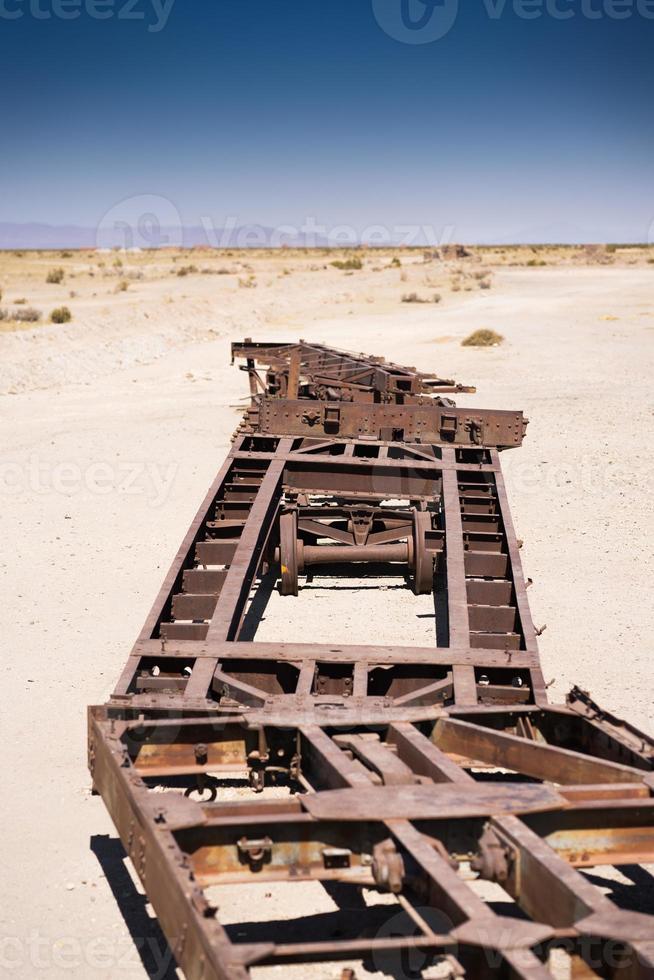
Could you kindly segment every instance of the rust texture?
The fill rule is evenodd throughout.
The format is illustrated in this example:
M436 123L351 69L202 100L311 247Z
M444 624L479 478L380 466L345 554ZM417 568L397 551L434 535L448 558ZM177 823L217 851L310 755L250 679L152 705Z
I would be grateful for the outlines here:
M229 453L184 540L108 704L89 708L89 760L94 790L102 795L181 969L188 978L245 980L252 966L326 963L360 960L382 971L419 954L420 969L443 961L455 977L550 977L556 957L567 956L572 976L654 977L654 916L621 910L581 869L654 862L654 741L598 707L585 692L574 688L563 705L549 703L500 463L500 451L521 445L527 426L521 412L460 409L447 396L472 389L375 358L308 344L255 344L248 340L232 347L249 378L251 401ZM437 630L429 647L331 644L259 642L245 638L249 601L271 576L283 596L296 596L311 568L325 564L344 577L366 563L404 575L415 594L434 594ZM296 942L296 923L278 923L271 933L223 926L213 896L214 885L307 882L350 891L349 932L335 936L328 923ZM219 782L227 778L244 780L245 795L225 800ZM362 888L391 895L393 904L365 905ZM491 904L476 883L480 878L502 888Z

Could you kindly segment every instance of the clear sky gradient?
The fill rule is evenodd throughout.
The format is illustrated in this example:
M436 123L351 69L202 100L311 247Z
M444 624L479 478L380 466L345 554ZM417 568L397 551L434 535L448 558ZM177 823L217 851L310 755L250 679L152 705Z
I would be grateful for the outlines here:
M420 0L176 0L162 30L151 30L161 19L150 0L103 0L107 20L92 17L86 0L65 0L76 19L53 17L53 0L0 0L0 63L2 67L2 151L0 155L0 222L44 222L95 227L118 202L148 194L167 199L188 226L202 222L300 226L310 218L326 227L424 224L457 240L492 241L527 239L647 240L654 217L654 5L620 0L621 20L607 0L558 0L558 8L575 14L564 21L547 12L526 20L509 0L500 15L496 0L460 0L458 15L446 36L431 43L403 43L379 26L381 4L391 24L405 2L411 15L431 14Z

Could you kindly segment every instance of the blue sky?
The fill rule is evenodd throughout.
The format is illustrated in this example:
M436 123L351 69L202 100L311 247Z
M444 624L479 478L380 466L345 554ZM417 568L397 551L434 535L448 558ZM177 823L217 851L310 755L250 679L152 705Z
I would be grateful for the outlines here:
M646 238L654 216L654 3L650 0L552 0L526 0L461 0L450 31L430 43L413 43L421 33L402 26L401 4L432 31L438 17L457 10L455 0L437 0L432 11L420 0L175 0L165 12L159 0L55 0L0 0L3 144L0 159L0 222L41 222L96 226L111 209L147 194L168 201L184 223L302 225L309 217L325 227L422 224L463 241L562 236L566 233L608 240ZM574 14L558 20L557 10Z

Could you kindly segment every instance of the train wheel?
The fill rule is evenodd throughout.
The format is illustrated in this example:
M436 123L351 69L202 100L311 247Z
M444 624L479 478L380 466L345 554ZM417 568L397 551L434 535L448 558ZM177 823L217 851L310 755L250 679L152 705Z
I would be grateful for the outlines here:
M434 567L432 554L427 550L425 538L426 532L432 529L431 516L430 512L414 509L413 516L413 533L414 573L413 586L415 595L431 594L433 590Z
M280 518L280 550L281 584L280 591L282 595L298 595L297 537L297 514L294 510L282 514Z

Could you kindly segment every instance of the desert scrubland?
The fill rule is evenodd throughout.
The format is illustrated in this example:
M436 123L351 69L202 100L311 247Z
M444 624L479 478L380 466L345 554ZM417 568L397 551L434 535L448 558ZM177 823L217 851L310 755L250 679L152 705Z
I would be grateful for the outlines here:
M290 340L301 338L373 353L478 386L477 394L460 396L459 404L523 410L531 420L524 447L503 457L526 574L535 580L529 594L535 623L545 627L540 649L552 699L560 700L575 682L610 710L652 733L652 450L654 347L654 247L466 248L465 253L399 249L110 252L6 252L0 254L0 514L4 689L2 714L4 842L15 859L3 867L1 972L17 977L141 977L156 974L166 949L122 854L103 804L90 795L86 765L85 706L106 700L181 539L222 460L246 399L246 378L229 364L229 343L244 338ZM429 605L392 582L376 592L355 581L334 600L318 576L296 600L272 596L256 637L293 639L308 625L315 640L379 642L431 642L434 628ZM290 904L254 887L240 909L220 900L223 919L278 917L337 908L333 898L317 885L295 888ZM637 882L602 869L593 872L619 901L652 904L653 880L646 872ZM505 339L495 348L464 347L461 340L477 329L494 330Z

